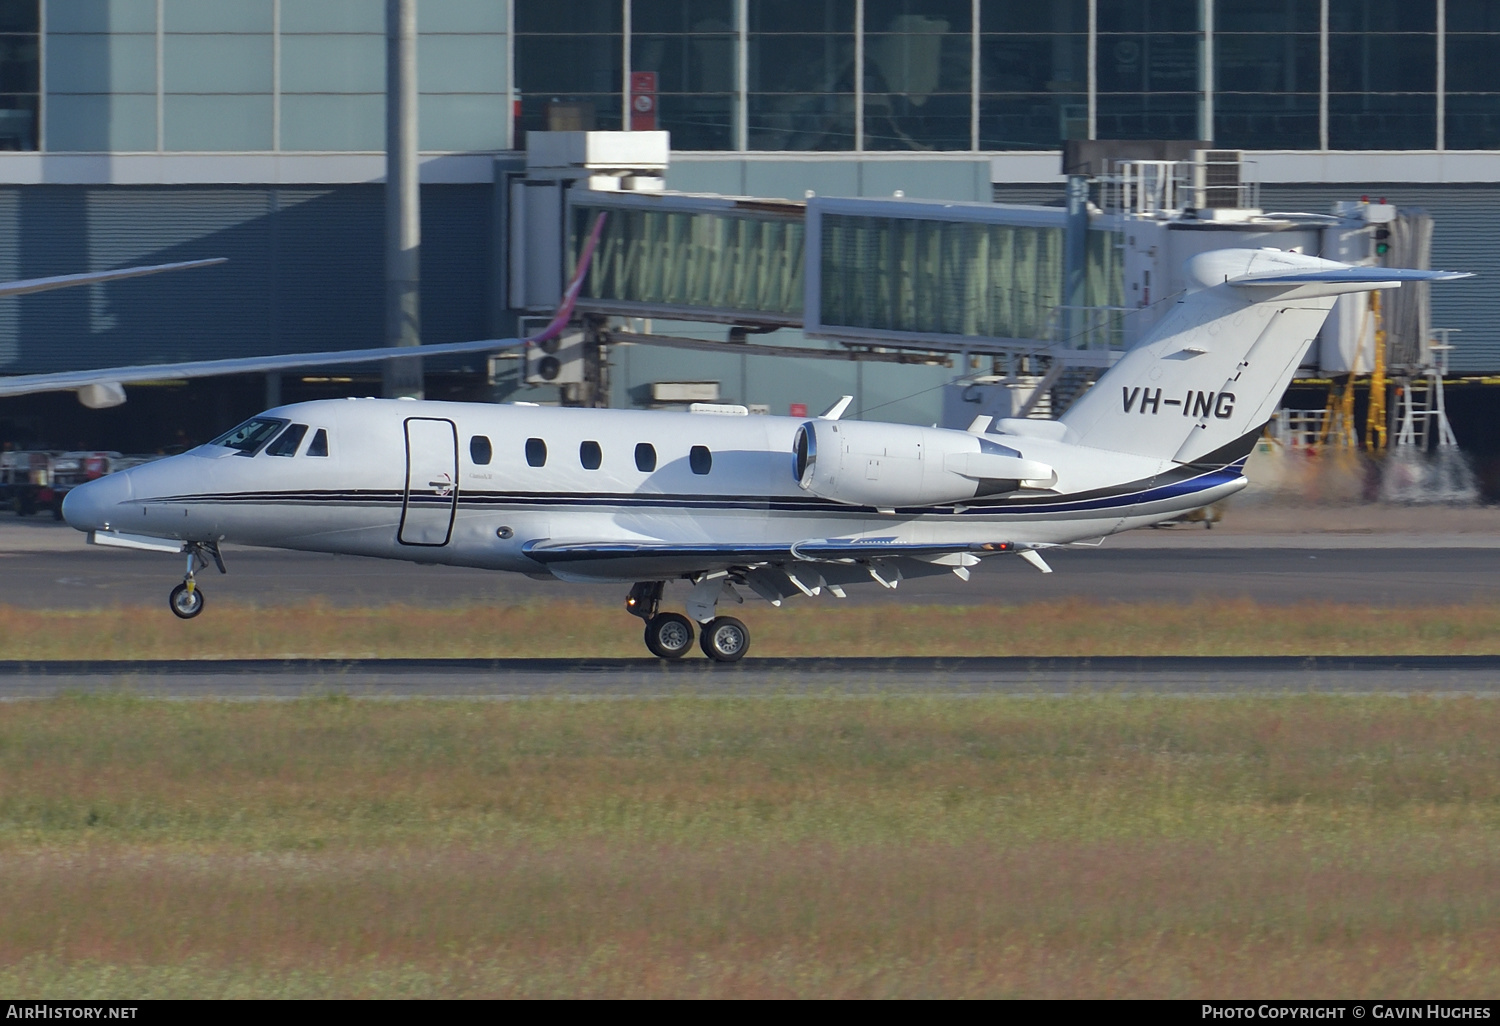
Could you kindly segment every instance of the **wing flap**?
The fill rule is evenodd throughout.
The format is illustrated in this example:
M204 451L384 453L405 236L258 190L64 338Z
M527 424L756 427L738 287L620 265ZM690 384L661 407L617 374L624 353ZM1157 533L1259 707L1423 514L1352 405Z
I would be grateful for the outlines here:
M814 563L898 558L933 559L959 553L982 555L1016 551L1013 543L903 543L891 538L832 538L804 540L789 544L773 543L733 544L729 543L604 542L539 540L526 543L522 550L532 559L545 565L559 565L634 560L697 560L699 565L708 566Z

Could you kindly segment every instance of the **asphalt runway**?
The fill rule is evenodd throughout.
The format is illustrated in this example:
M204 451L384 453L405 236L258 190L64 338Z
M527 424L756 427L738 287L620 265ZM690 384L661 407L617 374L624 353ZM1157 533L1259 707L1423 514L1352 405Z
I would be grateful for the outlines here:
M0 701L105 693L172 699L272 700L334 695L376 699L464 698L468 699L787 696L840 697L867 695L967 696L1168 695L1217 697L1294 694L1352 694L1500 696L1500 656L1368 657L1121 657L1038 658L1022 657L851 659L750 659L727 667L699 659L669 664L650 659L576 660L269 660L98 662L0 662Z
M1108 601L1180 601L1243 598L1262 603L1365 602L1397 607L1500 600L1500 547L1415 547L1370 540L1362 548L1302 546L1296 539L1276 539L1273 547L1204 547L1201 537L1191 548L1109 547L1048 550L1045 556L1056 572L1045 576L1013 556L995 557L977 568L967 584L950 575L905 581L894 593L874 584L849 589L847 602L982 605L1080 597ZM210 605L228 601L266 605L319 599L335 605L417 604L436 607L569 598L618 608L623 601L625 586L568 584L472 569L409 564L358 557L301 554L272 550L226 549L227 577L210 568L199 577ZM0 602L30 608L81 609L128 605L165 606L167 593L182 577L180 556L80 546L76 550L0 552ZM787 609L840 601L825 597L787 600Z

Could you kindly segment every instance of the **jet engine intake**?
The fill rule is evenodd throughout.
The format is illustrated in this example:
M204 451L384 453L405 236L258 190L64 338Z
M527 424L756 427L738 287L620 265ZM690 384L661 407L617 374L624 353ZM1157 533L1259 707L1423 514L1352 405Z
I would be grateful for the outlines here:
M1047 464L1023 458L1016 450L968 432L914 426L818 419L801 425L793 442L793 475L802 489L820 497L847 504L885 508L940 505L1027 488L1046 488L1056 483L1056 472Z

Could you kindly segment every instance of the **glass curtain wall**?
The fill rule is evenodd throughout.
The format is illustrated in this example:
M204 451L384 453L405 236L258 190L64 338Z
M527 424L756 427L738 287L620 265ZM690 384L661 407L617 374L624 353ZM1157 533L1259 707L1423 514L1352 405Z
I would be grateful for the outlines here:
M1201 139L1199 119L1203 27L1201 0L1097 0L1097 91L1096 138Z
M1214 139L1221 145L1236 148L1263 149L1317 149L1320 141L1320 0L1217 0L1213 39L1216 86L1214 97Z
M515 80L519 110L515 146L524 148L524 132L532 130L621 130L624 47L622 0L574 0L568 4L550 0L514 0Z
M518 129L626 129L627 82L650 82L655 126L670 130L679 150L842 151L973 151L1053 149L1068 138L1210 138L1221 147L1260 149L1500 149L1500 87L1487 66L1500 41L1500 0L423 0L420 57L424 149L485 151L511 144L510 118ZM93 151L378 151L383 137L383 4L377 0L51 0L41 40L41 0L0 0L0 148Z
M1500 3L1495 0L1446 0L1445 19L1445 147L1452 149L1500 149L1500 78L1494 75L1489 63L1500 50Z
M756 0L747 10L747 146L753 150L854 150L856 81L855 0Z
M630 73L650 73L656 77L656 125L671 130L674 148L690 150L719 150L735 148L737 103L737 39L734 0L634 0L631 15Z
M39 10L37 0L0 0L0 150L34 150L38 148L38 119L40 82L39 45Z
M1024 3L1013 0L980 0L979 93L979 148L999 150L1053 149L1064 139L1088 139L1088 5L1086 0L1056 0L1050 3Z
M1436 145L1437 124L1436 67L1436 0L1329 0L1329 53L1328 142L1331 149L1433 149Z
M864 144L869 150L963 150L971 148L972 0L864 0Z

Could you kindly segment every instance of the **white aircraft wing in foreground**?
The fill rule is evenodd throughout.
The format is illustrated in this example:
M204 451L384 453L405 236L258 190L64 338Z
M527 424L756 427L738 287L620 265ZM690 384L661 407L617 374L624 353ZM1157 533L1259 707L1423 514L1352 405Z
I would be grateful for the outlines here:
M492 339L407 347L386 347L137 365L0 377L0 397L56 391L77 391L81 403L91 408L105 408L125 403L124 385L137 382L188 379L234 374L263 373L333 365L381 362L393 359L495 352L510 347L546 341L558 334L568 323L604 222L601 214L579 260L579 270L565 293L556 317L540 332L526 339ZM0 286L0 296L25 293L224 262L218 259L10 283Z
M613 581L628 589L627 609L645 620L645 645L659 658L680 658L695 640L714 661L735 662L749 649L749 629L717 607L754 595L774 603L872 581L894 589L904 578L951 573L965 579L981 563L1010 553L1046 569L1039 551L1160 522L1234 494L1244 486L1243 464L1338 295L1463 275L1360 267L1272 250L1223 250L1195 256L1186 270L1195 286L1056 421L1006 420L964 431L840 419L847 402L816 419L387 400L331 400L293 404L266 411L206 446L79 486L64 500L63 516L95 542L187 553L187 571L168 601L178 617L198 616L204 601L193 572L217 556L222 542L475 567L568 581ZM684 615L662 609L671 582L685 583Z

